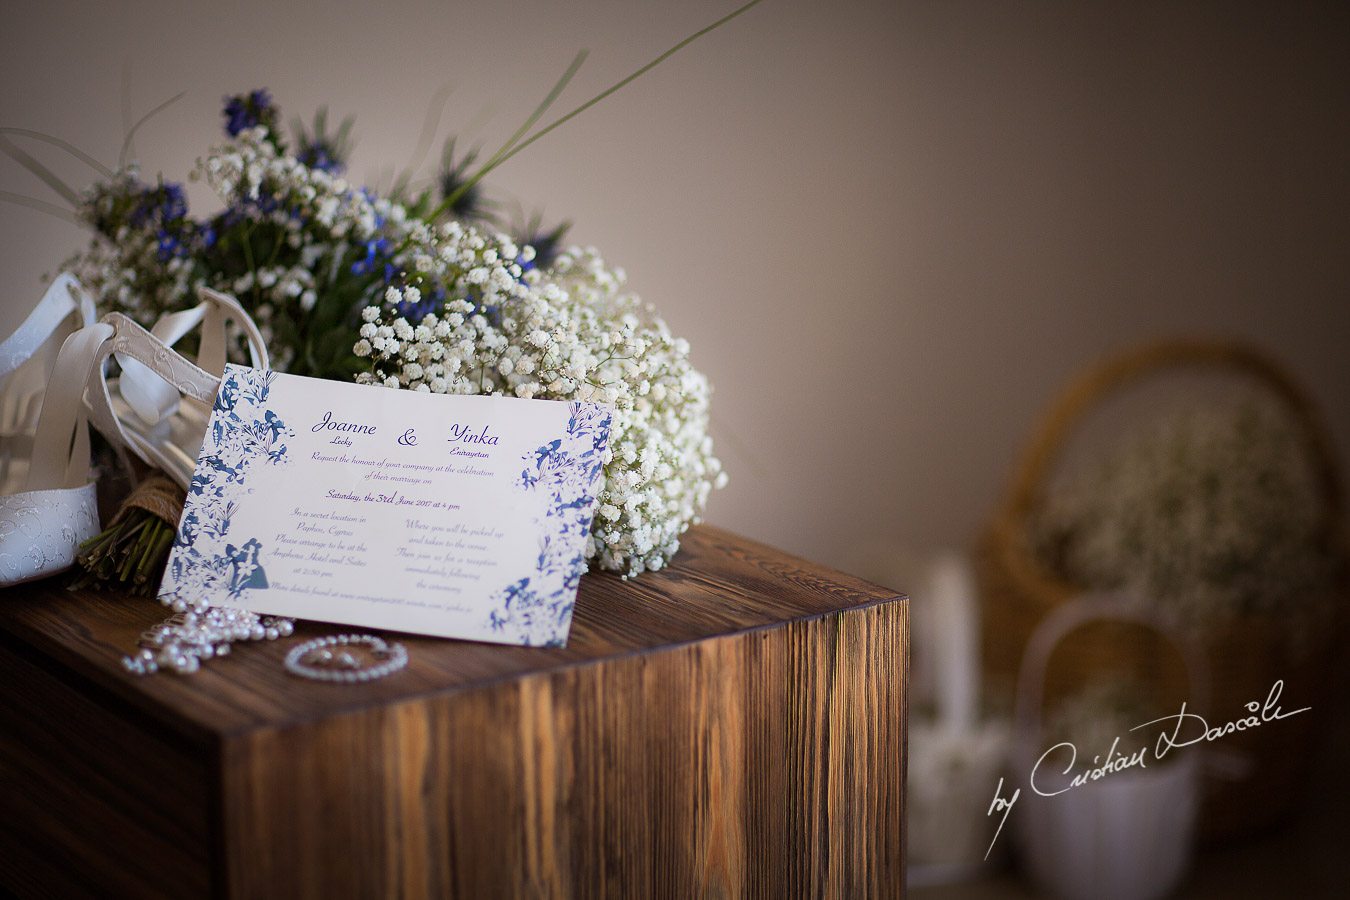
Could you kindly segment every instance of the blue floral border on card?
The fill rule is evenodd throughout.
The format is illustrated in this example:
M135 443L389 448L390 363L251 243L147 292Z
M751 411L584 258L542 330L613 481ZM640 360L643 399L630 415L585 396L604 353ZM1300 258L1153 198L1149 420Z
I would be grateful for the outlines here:
M534 573L496 592L488 623L492 631L513 642L529 646L562 646L566 641L580 578L587 568L584 550L590 531L604 453L608 442L611 414L606 408L592 404L572 402L566 434L521 457L525 465L515 483L518 490L544 494L543 512L536 520L542 535Z
M228 536L231 520L240 500L249 493L248 476L260 466L283 466L289 463L285 438L295 435L266 404L275 373L228 364L216 396L198 464L189 487L174 544L159 593L160 599L182 599L214 605L225 599L237 599L246 590L267 588L267 576L259 561L262 544L253 535L235 545Z

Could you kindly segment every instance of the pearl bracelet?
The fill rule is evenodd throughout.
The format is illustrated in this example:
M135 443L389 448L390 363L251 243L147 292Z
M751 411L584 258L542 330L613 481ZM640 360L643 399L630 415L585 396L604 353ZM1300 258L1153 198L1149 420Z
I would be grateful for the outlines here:
M355 634L329 636L310 640L296 646L289 651L284 661L285 668L295 675L316 680L340 683L358 683L372 680L386 676L405 667L408 661L408 653L403 644L388 644L381 638L373 635ZM367 667L349 649L358 645L365 645L370 658L383 661Z

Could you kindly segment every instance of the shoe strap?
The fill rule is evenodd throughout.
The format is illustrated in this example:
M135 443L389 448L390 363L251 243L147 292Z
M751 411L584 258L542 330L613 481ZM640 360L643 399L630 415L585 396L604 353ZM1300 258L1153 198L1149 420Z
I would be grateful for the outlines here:
M0 414L0 437L21 437L33 427L52 363L66 337L77 328L92 324L97 320L94 303L72 275L65 272L56 278L19 328L0 344ZM42 357L46 359L19 373L25 363Z
M203 300L196 307L166 315L156 322L150 333L165 348L171 347L196 326L201 326L197 367L219 378L223 374L227 355L227 323L233 322L243 330L249 347L251 362L255 368L269 369L269 360L266 348L257 326L235 299L208 288L200 288L199 295ZM178 388L157 375L152 367L142 363L129 354L118 352L117 359L122 371L119 381L120 395L147 426L152 426L172 415L178 408L181 396Z
M199 367L165 344L148 331L122 313L107 313L101 321L115 329L115 335L99 351L99 363L114 353L124 366L128 360L142 364L153 376L168 383L176 392L193 399L209 410L219 384L219 378ZM94 426L107 438L123 448L130 448L140 456L140 450L124 430L113 409L105 370L101 366L91 371L87 394L89 413Z
M52 283L42 298L18 329L0 344L0 379L4 378L37 353L72 313L79 313L78 327L93 324L97 318L93 301L74 278L69 273L62 273Z
M266 370L270 368L270 360L265 343L255 322L234 297L203 286L199 291L199 296L208 307L203 323L202 347L198 363L202 368L219 376L223 376L226 359L227 343L225 329L227 322L232 322L244 332L250 355L251 365L255 368Z
M27 491L82 487L89 479L90 450L83 395L95 366L100 366L106 355L104 348L116 331L111 325L96 323L72 333L62 345L53 368L37 425L27 482Z

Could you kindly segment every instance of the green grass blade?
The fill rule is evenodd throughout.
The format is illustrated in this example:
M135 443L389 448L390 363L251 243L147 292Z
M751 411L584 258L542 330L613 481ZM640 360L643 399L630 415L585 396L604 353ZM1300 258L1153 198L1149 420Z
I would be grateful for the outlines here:
M0 200L48 214L68 222L79 224L78 218L74 212L61 206L44 201L7 191L0 190Z
M622 88L661 63L689 44L742 14L762 1L753 0L733 12L686 38L661 55L620 81L537 132L497 160L497 164L504 162L540 138Z
M34 158L13 143L4 135L0 133L0 152L3 152L32 173L64 198L74 207L78 207L80 203L79 195L58 177Z
M140 118L128 131L124 139L119 156L119 169L124 168L126 164L126 157L136 131L150 119L185 95L187 91L183 91L160 104Z
M445 199L432 217L433 219L446 209L451 208L456 200L479 182L501 162L550 107L575 75L588 56L588 51L582 50L576 56L568 68L555 84L549 93L531 115L488 161L470 178Z
M9 134L26 137L37 140L56 146L85 163L106 178L112 177L114 172L89 155L68 142L41 132L26 129L10 127L0 127L0 134Z

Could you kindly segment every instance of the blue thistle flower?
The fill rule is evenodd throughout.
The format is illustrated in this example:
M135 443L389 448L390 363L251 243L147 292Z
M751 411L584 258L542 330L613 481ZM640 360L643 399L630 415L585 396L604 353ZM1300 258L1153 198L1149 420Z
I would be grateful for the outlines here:
M345 169L345 164L334 156L333 149L319 142L300 146L297 156L301 163L310 169L322 171L334 175L340 175Z
M526 261L519 257L515 260L521 267L523 273L535 269L546 270L551 267L561 250L564 236L570 227L571 222L563 222L547 233L541 230L541 217L537 214L513 236L517 245L533 247L535 253L533 259Z
M272 105L272 98L266 89L257 89L246 95L226 96L223 114L227 118L226 131L230 137L236 137L242 130L260 125L273 129L277 119L277 111Z
M446 144L442 158L442 169L438 180L442 201L454 198L449 207L450 213L461 220L491 220L490 204L486 199L478 183L466 187L472 176L469 170L478 155L478 150L469 151L457 164L454 159L455 138L451 138Z
M313 132L309 132L298 118L294 120L292 126L298 148L296 156L307 168L324 171L335 176L346 170L346 161L350 154L352 145L350 133L354 120L351 116L342 122L334 133L330 135L327 130L327 108L320 108L315 114Z

